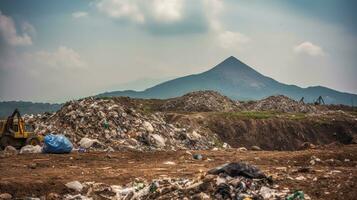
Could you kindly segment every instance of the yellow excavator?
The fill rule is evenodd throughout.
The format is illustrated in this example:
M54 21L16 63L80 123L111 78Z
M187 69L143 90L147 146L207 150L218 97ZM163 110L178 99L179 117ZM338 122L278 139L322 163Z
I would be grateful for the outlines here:
M26 145L38 145L43 141L43 137L35 134L33 126L26 124L25 123L18 110L16 108L12 115L7 118L7 120L0 120L0 148L3 149L7 146L12 146L16 148L20 148Z

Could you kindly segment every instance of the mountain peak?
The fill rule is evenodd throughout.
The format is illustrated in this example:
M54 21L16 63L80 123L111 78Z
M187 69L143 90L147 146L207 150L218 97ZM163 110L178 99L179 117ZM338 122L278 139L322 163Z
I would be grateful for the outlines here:
M239 61L236 57L232 56L231 56L226 59L225 58L225 62L227 60L238 61Z
M213 70L225 70L229 69L233 70L242 69L252 69L244 63L240 61L240 60L233 56L230 56L213 68Z

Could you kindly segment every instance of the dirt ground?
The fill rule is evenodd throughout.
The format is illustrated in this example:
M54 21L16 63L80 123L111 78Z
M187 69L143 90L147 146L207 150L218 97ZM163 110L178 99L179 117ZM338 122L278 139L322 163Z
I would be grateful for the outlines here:
M242 152L232 149L221 151L189 151L193 153L200 153L204 156L204 160L194 160L187 151L165 152L125 152L105 153L101 152L79 153L73 153L65 155L36 154L30 155L19 155L0 158L0 193L9 193L16 197L40 197L52 192L63 194L68 192L64 184L72 180L101 182L109 184L125 184L139 177L149 180L162 177L193 177L200 176L208 170L221 164L233 161L244 161L258 166L267 174L272 176L275 184L282 188L287 187L292 191L298 189L302 190L313 199L356 199L357 193L357 144L352 145L334 146L311 150L297 151L250 151ZM322 160L314 165L309 165L312 155ZM310 166L312 170L298 172L299 167ZM305 180L295 180L298 176L303 176ZM174 165L164 164L168 161L173 161Z

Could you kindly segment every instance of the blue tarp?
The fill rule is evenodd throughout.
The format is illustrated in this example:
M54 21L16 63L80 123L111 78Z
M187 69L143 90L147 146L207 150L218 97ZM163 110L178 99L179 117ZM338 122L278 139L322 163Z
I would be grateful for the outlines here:
M44 139L44 143L43 152L46 153L54 153L58 154L69 153L72 151L73 146L71 142L63 135L58 135L48 134L50 135L46 135Z

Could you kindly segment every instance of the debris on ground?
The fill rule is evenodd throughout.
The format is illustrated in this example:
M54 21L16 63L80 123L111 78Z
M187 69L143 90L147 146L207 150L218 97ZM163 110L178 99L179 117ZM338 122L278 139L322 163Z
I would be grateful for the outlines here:
M3 153L6 157L7 156L17 155L18 153L17 149L15 147L11 146L6 146L4 150L3 149Z
M71 189L77 192L81 192L83 188L83 185L78 181L71 181L73 182L69 182L65 184L67 188Z
M204 157L200 154L193 154L193 159L198 160L202 160L203 158Z
M96 139L92 139L84 137L85 138L82 138L79 142L79 144L78 142L80 148L88 149L92 147L95 148L99 148L104 146L105 145L101 143Z
M253 146L252 145L251 150L256 151L261 151L262 149L258 146Z
M295 192L287 197L286 196L286 200L304 200L305 198L305 196L303 191L295 191Z
M43 149L41 146L37 145L36 146L30 145L25 145L27 146L23 146L20 150L20 154L27 154L38 153L42 153Z
M259 170L256 166L251 165L244 162L231 162L233 163L228 163L220 166L209 171L208 170L208 174L212 174L216 175L219 174L224 173L229 176L234 177L239 176L243 176L249 178L257 178L261 179L263 178L267 178L265 174Z
M8 193L3 193L1 194L0 195L0 200L8 200L12 199L12 195Z
M191 179L187 178L161 178L150 181L143 179L137 179L123 186L115 185L110 185L102 183L87 182L82 185L77 180L66 184L67 187L77 191L77 194L66 194L63 199L121 199L125 200L144 199L215 199L219 200L230 199L282 199L286 198L299 200L297 199L304 197L304 193L299 191L292 194L288 188L278 189L265 179L260 179L266 176L260 172L257 168L241 163L227 164L226 166L230 166L230 172L226 167L226 171L220 171L214 174L210 173L200 177ZM249 176L241 171L249 171ZM251 175L258 172L259 171L259 175ZM236 169L241 172L233 172ZM239 166L239 168L233 168L235 167Z

